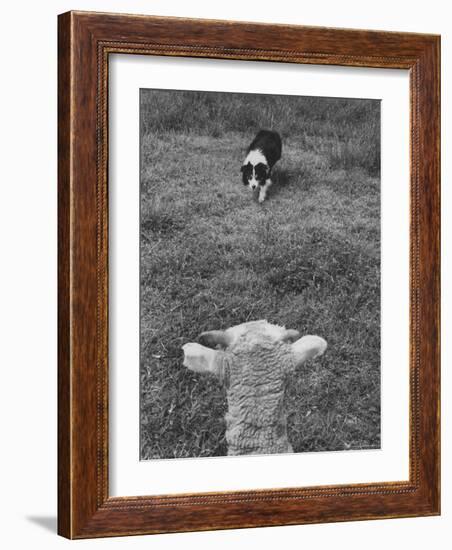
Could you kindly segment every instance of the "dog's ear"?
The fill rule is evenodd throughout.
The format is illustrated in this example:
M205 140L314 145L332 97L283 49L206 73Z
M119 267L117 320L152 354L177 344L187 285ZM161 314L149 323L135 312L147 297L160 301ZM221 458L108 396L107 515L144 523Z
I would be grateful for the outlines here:
M248 185L247 172L247 165L242 165L241 168L242 177L242 181L244 185Z

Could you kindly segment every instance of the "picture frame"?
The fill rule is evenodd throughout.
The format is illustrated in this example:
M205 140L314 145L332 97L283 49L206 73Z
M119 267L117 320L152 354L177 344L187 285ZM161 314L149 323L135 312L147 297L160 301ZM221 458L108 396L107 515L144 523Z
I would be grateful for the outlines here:
M70 11L58 17L58 451L58 533L68 539L342 521L436 515L440 514L440 305L440 37L435 35L340 29ZM108 108L109 56L115 54L171 56L409 70L410 80L410 231L409 470L409 481L217 492L118 497L109 495L109 313Z

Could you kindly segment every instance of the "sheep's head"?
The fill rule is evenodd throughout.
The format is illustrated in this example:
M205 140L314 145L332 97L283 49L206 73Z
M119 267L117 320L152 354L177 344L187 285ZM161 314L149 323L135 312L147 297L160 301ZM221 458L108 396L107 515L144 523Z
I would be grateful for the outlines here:
M255 373L247 373L253 378L266 373L269 368L277 368L281 372L289 372L306 361L323 354L327 346L325 340L317 336L304 336L300 338L298 331L271 324L264 320L244 323L227 329L223 331L211 331L202 333L199 338L199 343L188 343L183 346L184 354L184 366L195 372L205 372L214 374L222 378L224 377L225 360L228 356L237 360L232 362L237 365L238 369L231 369L230 376L240 376L244 374L242 367L246 363L248 367L254 367Z
M212 331L201 334L199 338L201 343L189 343L184 345L184 366L196 372L210 373L226 383L228 406L228 412L226 416L226 439L228 443L228 453L232 455L293 452L287 437L286 416L283 405L283 399L287 381L287 375L300 365L310 359L323 354L327 345L324 339L317 336L305 336L301 338L297 331L271 324L266 321L253 321L236 326L223 331Z

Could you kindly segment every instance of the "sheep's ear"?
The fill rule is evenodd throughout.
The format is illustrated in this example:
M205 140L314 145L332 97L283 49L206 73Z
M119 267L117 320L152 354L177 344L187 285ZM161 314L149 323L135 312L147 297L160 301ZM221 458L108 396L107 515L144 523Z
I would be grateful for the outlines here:
M201 334L198 339L200 343L207 347L215 349L218 345L222 348L226 348L230 343L231 338L229 336L225 331L217 330L212 331L208 331Z
M300 338L300 334L297 330L291 329L286 329L283 334L281 338L282 343L283 342L295 342L296 340Z
M319 356L323 354L327 347L327 343L322 337L307 335L299 339L291 345L291 347L295 357L295 366L299 366L308 360Z
M183 365L194 372L209 373L220 375L222 363L220 356L221 352L208 348L197 343L188 343L182 346L184 356Z

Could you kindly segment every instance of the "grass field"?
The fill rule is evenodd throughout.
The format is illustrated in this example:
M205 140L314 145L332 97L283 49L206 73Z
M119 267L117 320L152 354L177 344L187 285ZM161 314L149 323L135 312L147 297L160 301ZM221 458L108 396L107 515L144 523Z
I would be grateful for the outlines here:
M141 90L141 459L226 455L224 435L225 391L214 378L193 373L182 367L181 344L195 340L201 331L224 328L260 318L327 339L327 354L293 374L286 398L289 437L295 452L380 448L380 104L376 101ZM246 148L258 129L271 127L282 133L283 153L275 171L268 199L261 205L241 183L240 168Z

